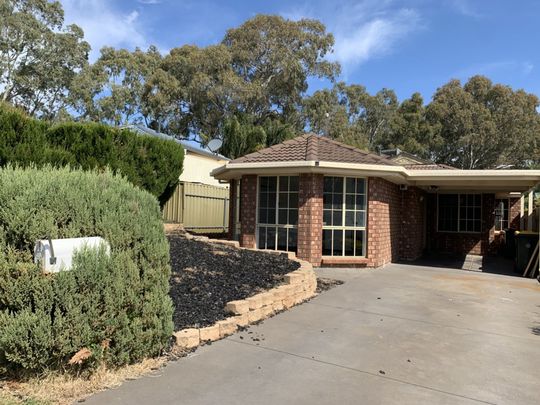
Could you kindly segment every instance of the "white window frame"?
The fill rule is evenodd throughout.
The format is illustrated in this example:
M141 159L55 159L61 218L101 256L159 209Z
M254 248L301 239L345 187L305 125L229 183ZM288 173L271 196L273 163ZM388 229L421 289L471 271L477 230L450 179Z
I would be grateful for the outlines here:
M287 229L287 238L286 251L295 251L293 250L289 250L289 230L294 229L298 230L298 217L297 220L297 225L283 224L279 224L279 205L280 183L280 177L298 177L298 201L300 198L300 176L297 174L281 174L279 175L263 175L257 176L256 209L256 245L258 249L268 250L266 247L259 247L259 231L261 227L268 228L274 227L276 230L275 235L274 248L269 250L278 250L278 228ZM275 218L275 223L259 223L260 183L261 177L276 177L276 195ZM297 230L296 243L296 252L298 248L298 232ZM299 201L296 209L299 215ZM292 193L288 189L287 194Z
M443 233L478 234L482 234L483 214L483 195L480 193L468 193L450 192L437 193L436 197L437 201L437 213L436 211L437 219L437 233ZM479 219L480 223L480 231L463 231L460 229L461 223L460 211L461 205L460 201L462 195L480 195L480 215ZM457 195L457 201L458 201L456 209L457 209L457 231L440 230L439 225L439 195L445 195L443 194Z
M342 226L326 225L325 226L323 221L322 231L329 230L341 230L343 235L342 240L342 255L333 255L334 245L334 232L332 232L332 238L331 242L332 250L332 255L323 255L323 257L350 257L365 258L367 253L367 239L368 241L367 232L368 210L369 201L368 200L368 180L366 177L354 176L339 176L329 175L324 177L330 177L334 178L338 177L343 179L343 186L342 195L343 199L342 204ZM346 179L348 178L359 179L364 181L365 210L355 210L352 212L364 211L365 218L364 219L364 226L360 227L356 226L345 226L346 212ZM356 238L354 245L354 255L345 255L345 232L346 230L355 232L358 231L364 231L364 239L362 245L362 254L358 255L356 251ZM321 249L323 249L323 237L321 234ZM324 185L323 187L323 199L324 197ZM323 206L323 218L324 216L324 204ZM356 193L353 195L362 195Z

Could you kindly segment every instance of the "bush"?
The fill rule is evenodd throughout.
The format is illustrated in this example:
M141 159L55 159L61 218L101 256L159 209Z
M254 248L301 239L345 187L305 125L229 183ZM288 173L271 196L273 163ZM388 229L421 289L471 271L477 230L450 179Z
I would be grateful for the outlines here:
M162 205L167 201L178 183L178 179L182 171L183 157L183 148L178 142L138 135L132 132L94 123L66 123L51 125L28 117L18 110L0 103L0 167L10 163L23 166L51 164L57 167L69 165L87 170L109 166L113 171L121 173L132 183L148 191L158 198Z
M85 367L103 363L116 366L138 361L145 357L158 355L167 347L172 333L172 304L168 295L170 270L168 243L164 234L159 207L153 196L110 172L80 171L46 166L41 169L31 168L24 169L8 167L0 170L0 287L0 372L13 374L36 373L44 370L65 368L70 358L82 348L91 349L92 357L84 363ZM71 270L54 274L43 274L32 261L32 252L35 240L47 238L64 238L101 235L111 246L110 256L103 250L84 250L77 253Z

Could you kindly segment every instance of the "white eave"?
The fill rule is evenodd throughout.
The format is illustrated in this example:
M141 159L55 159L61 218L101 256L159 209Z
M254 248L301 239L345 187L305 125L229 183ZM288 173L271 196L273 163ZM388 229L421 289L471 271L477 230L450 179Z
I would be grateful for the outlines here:
M401 166L346 163L317 161L290 161L286 162L228 163L212 171L211 175L220 180L228 180L239 178L244 174L271 175L302 173L315 173L372 177L381 177L396 184L403 184L431 190L462 190L500 192L505 191L520 192L525 191L540 183L540 170L453 170L447 169L409 170Z

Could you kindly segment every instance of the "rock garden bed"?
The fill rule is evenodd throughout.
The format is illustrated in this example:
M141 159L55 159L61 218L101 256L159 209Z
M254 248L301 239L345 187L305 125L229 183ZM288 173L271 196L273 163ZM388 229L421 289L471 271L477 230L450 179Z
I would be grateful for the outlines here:
M175 305L174 320L177 346L183 349L193 348L204 342L217 340L233 333L239 328L257 322L314 296L317 285L317 281L311 264L297 259L293 254L263 251L240 248L235 242L218 240L195 236L178 229L172 231L168 228L172 271L170 286L170 294Z

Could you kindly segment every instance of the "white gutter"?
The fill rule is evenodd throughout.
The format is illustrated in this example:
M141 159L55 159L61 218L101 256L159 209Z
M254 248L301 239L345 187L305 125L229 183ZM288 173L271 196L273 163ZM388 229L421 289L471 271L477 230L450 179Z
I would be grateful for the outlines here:
M403 182L428 181L449 181L472 180L515 180L540 182L540 170L453 170L449 169L423 170L409 170L402 166L334 162L318 161L287 161L283 162L228 163L210 172L213 177L224 179L232 178L235 176L219 176L228 172L239 173L250 171L254 174L282 169L286 171L292 169L315 173L325 173L331 171L353 171L374 176L388 176L400 178Z

